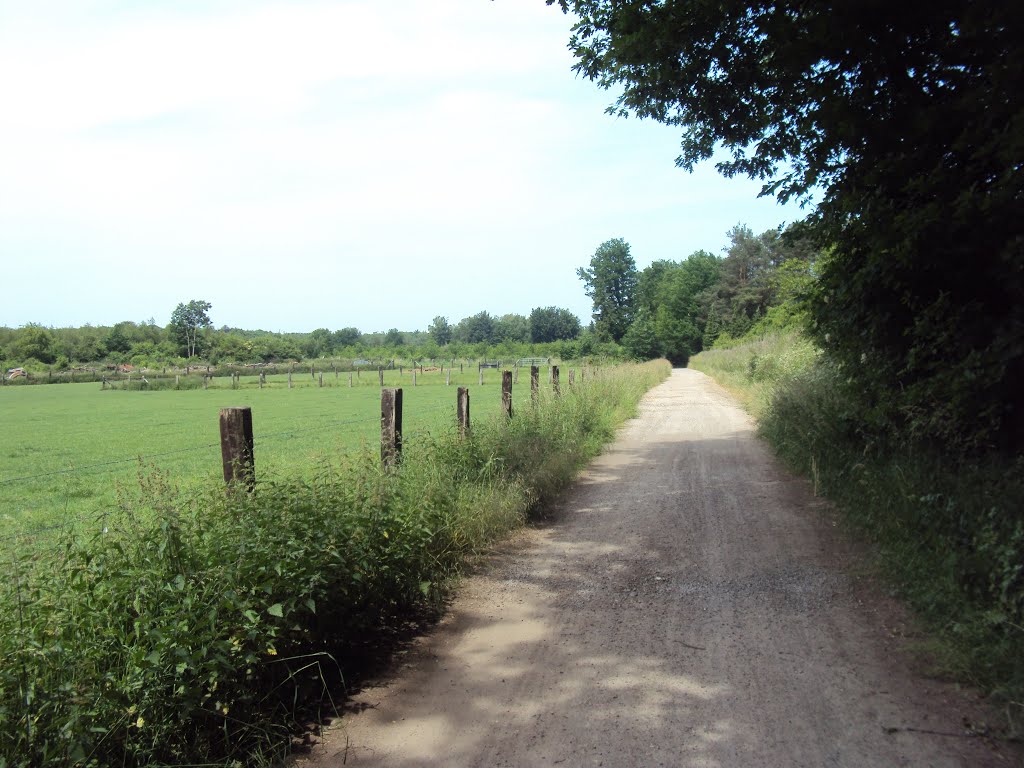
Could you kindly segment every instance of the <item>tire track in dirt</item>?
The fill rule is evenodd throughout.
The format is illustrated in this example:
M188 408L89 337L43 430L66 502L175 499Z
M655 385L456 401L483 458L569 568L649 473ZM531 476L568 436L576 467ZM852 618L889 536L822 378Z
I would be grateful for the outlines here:
M310 755L296 762L305 768L332 766L678 766L710 768L749 766L1008 766L1020 764L1020 752L970 735L964 722L981 724L986 713L977 700L949 685L915 675L901 637L908 631L900 608L857 573L858 549L838 533L828 506L815 499L806 483L783 470L754 435L751 421L722 389L700 372L677 369L669 380L650 392L609 451L591 464L548 525L524 532L492 558L482 572L466 580L447 617L409 652L390 678L362 691Z

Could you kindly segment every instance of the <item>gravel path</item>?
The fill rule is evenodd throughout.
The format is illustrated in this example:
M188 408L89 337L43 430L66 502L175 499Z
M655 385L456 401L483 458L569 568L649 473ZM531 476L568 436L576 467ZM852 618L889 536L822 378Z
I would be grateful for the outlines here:
M908 630L901 609L857 572L858 550L838 533L828 506L815 499L807 484L785 472L753 436L752 423L722 389L698 371L676 370L668 381L651 392L611 449L591 465L548 526L524 532L463 585L448 617L406 655L391 678L358 694L347 715L333 725L301 766L672 766L729 768L741 766L1020 766L1021 753L972 734L984 725L985 713L977 701L949 685L917 676L903 647Z

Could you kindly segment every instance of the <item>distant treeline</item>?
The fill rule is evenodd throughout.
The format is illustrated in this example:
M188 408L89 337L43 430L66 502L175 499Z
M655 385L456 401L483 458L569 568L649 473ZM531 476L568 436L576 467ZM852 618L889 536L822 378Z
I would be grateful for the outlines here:
M210 303L196 300L177 306L164 327L151 320L141 322L125 321L113 325L53 328L31 323L15 329L0 327L0 362L5 370L18 365L32 371L62 371L86 366L131 364L136 367L270 363L321 359L399 358L403 359L553 357L561 358L648 359L665 357L679 364L720 338L740 337L754 328L773 328L791 324L802 316L799 293L810 282L816 253L795 229L771 229L759 235L739 224L728 232L729 244L723 257L701 249L681 261L659 260L638 272L624 240L609 241L597 249L590 273L579 271L594 299L593 321L585 327L570 310L554 306L534 308L529 314L493 315L485 310L455 322L438 314L424 330L365 333L356 327L320 328L304 333L280 333L223 326L215 328L209 317Z
M333 331L322 327L306 333L279 333L228 327L215 328L200 321L193 340L174 320L163 327L151 320L143 322L124 321L111 326L90 326L67 328L50 328L31 323L17 329L0 328L0 361L5 369L18 366L33 370L66 370L81 366L131 364L137 367L242 364L294 361L328 358L427 358L552 356L564 358L595 356L618 358L623 352L617 344L602 344L592 330L583 328L578 318L569 310L556 307L538 307L527 316L518 314L493 316L485 310L452 324L443 316L435 317L427 331L403 331L392 329L383 333L364 333L352 326ZM195 355L188 356L189 347L194 342Z

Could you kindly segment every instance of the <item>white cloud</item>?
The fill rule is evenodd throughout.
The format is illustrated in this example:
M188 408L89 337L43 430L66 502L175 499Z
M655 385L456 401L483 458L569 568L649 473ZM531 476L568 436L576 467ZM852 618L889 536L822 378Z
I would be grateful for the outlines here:
M15 4L0 4L0 161L0 253L13 297L1 305L0 324L105 322L156 315L195 294L214 301L217 323L298 329L321 326L422 327L438 312L458 318L484 308L500 314L555 303L587 315L587 303L574 272L601 241L622 235L631 241L640 266L655 258L680 258L696 247L717 248L728 226L745 219L757 230L785 218L765 204L750 204L757 187L719 178L708 168L690 177L672 167L679 138L672 128L604 116L609 95L570 74L568 20L539 0L396 0L392 2L185 3L147 4L104 16L105 3ZM373 290L383 268L395 269L394 295L382 302ZM53 286L55 269L68 287Z

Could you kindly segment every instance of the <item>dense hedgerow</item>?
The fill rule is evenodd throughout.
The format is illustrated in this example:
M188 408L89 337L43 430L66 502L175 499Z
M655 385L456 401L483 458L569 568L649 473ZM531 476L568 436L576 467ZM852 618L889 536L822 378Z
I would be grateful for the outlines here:
M216 488L186 496L155 468L142 469L138 491L122 501L120 511L94 526L65 531L45 546L24 544L11 556L0 615L0 766L249 763L280 758L303 726L334 712L334 696L370 647L408 621L436 609L453 579L472 557L550 500L613 434L616 426L633 412L642 393L667 375L669 366L663 361L600 372L557 397L545 392L536 407L521 405L512 419L477 423L466 440L452 432L411 436L399 468L386 473L369 451L321 467L312 479L262 479L253 494Z
M1024 458L999 453L958 455L932 443L922 442L896 424L886 429L882 404L866 402L833 365L818 355L804 338L792 335L754 341L733 348L702 353L691 363L745 394L759 422L759 431L786 462L812 479L816 492L835 500L848 523L876 543L880 566L935 633L934 660L949 671L994 693L1005 705L1014 730L1024 727Z

